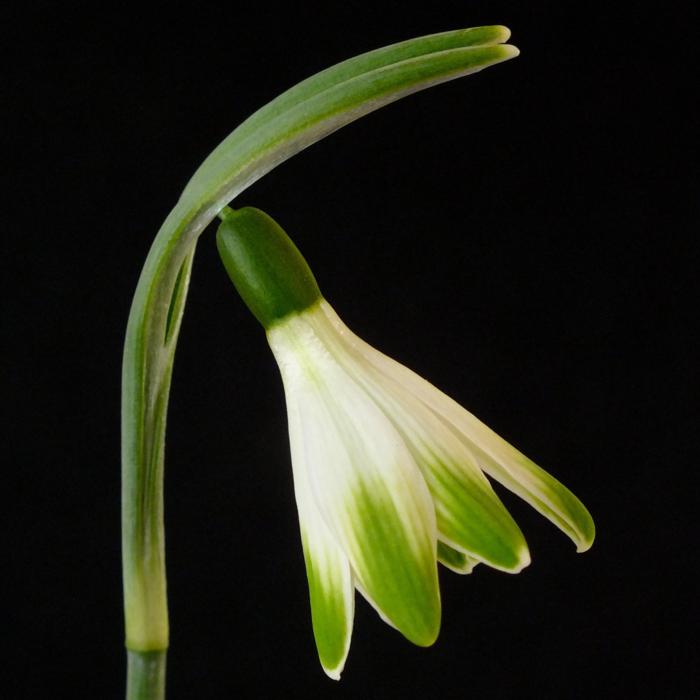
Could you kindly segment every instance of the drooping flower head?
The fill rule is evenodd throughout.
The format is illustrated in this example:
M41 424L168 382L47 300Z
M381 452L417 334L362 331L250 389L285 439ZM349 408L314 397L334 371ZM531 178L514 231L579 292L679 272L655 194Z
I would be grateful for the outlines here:
M417 645L428 646L436 640L441 617L437 562L459 573L469 573L479 562L515 574L531 562L527 545L519 528L491 487L487 475L520 496L567 534L583 552L593 543L594 527L590 514L574 494L430 383L362 341L346 327L322 295L308 265L284 231L267 215L252 207L236 211L226 210L216 239L224 265L241 296L264 327L284 382L296 500L310 595L313 629L321 664L330 677L338 679L348 653L353 622L354 590L358 590L387 622Z

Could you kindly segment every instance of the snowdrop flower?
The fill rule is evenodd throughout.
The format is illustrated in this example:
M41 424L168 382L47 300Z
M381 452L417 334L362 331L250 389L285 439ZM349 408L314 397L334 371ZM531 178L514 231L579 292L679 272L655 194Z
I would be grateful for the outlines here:
M430 646L438 635L441 614L437 561L459 573L468 573L479 563L516 574L531 560L523 534L491 487L487 475L523 498L574 540L579 552L590 548L594 537L594 524L584 505L566 488L433 385L356 337L322 296L307 263L280 227L260 210L247 208L224 211L216 241L227 271L245 302L264 326L283 379L287 408L295 492L310 594L313 630L321 663L328 676L338 679L349 650L356 588L384 619L417 645Z

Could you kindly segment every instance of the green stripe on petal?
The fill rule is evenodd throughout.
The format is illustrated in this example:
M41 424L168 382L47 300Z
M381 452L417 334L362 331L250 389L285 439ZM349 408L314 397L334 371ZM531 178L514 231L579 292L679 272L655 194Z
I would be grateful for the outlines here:
M321 665L328 676L337 681L343 669L350 645L354 612L354 589L348 560L326 526L314 501L309 480L298 407L287 397L287 406L295 491L310 598L313 632Z
M472 431L475 426L471 425L468 433L463 423L455 423L455 428L472 446L486 473L507 488L522 498L570 537L575 544L578 552L587 551L592 545L595 538L595 525L590 513L582 502L567 487L546 471L537 465L469 413L470 418L479 423L483 430Z
M586 551L592 545L595 535L595 527L592 517L581 501L564 485L517 450L460 405L414 372L380 352L353 334L337 319L338 330L371 364L387 377L391 377L404 386L442 419L473 454L486 473L522 498L570 537L580 552Z
M349 565L346 557L327 533L321 537L311 529L305 529L302 533L302 539L311 606L313 632L321 664L327 675L335 680L340 678L349 649L354 611L354 591Z
M312 482L325 519L342 545L365 597L409 640L420 645L432 644L439 632L440 606L437 577L435 519L432 502L423 479L393 427L373 404L352 383L341 388L335 383L332 396L330 386L315 417L309 411L309 422L304 425L315 434L314 441L319 449L312 463ZM365 404L359 413L357 404L347 406L348 394L355 394L354 399ZM344 452L342 458L337 455L339 449ZM319 414L326 413L326 422Z
M472 572L474 567L481 562L453 548L441 541L438 541L437 554L439 562L452 571L461 574L468 574Z
M476 487L473 481L465 479L465 471L455 463L449 464L437 460L430 464L421 464L436 505L436 513L440 535L454 547L479 559L491 566L510 573L517 573L530 563L529 551L522 532L488 484L484 487Z
M595 536L595 525L589 512L581 501L563 484L511 445L465 409L445 395L434 396L430 405L434 412L447 422L459 438L473 452L481 466L488 475L522 498L572 539L580 553L592 547Z
M411 397L403 396L398 400L392 400L390 393L401 394L401 388L394 384L379 400L386 409L387 414L397 425L409 445L430 489L435 505L438 530L441 538L455 548L503 571L517 573L530 563L529 551L523 534L484 476L472 455L420 404L414 405ZM407 403L402 407L399 400Z
M417 558L411 532L406 528L394 498L385 490L381 494L375 483L356 492L348 508L349 522L347 545L359 589L384 618L412 642L421 646L429 646L437 638L440 622L440 605L434 548L423 552L423 557Z

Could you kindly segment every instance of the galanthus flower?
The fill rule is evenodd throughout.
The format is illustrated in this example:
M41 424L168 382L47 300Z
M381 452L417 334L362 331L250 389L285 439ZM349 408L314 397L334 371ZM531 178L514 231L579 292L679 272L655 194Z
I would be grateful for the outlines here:
M216 240L226 268L241 296L265 328L284 383L296 501L309 586L313 629L321 664L330 678L339 678L348 653L353 622L354 592L356 588L386 621L416 645L432 645L439 632L441 612L437 562L459 573L469 573L479 562L508 573L517 573L531 562L524 535L491 487L488 476L519 495L569 536L581 552L591 547L595 525L585 507L569 490L430 383L366 343L348 329L322 295L307 264L287 235L270 217L256 209L226 210Z

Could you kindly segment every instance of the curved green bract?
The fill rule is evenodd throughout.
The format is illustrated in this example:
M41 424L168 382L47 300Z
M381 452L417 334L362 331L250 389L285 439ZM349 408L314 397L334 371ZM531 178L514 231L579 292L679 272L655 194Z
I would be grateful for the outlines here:
M510 38L510 31L504 26L488 26L460 30L425 36L384 47L349 59L316 74L283 93L249 117L214 150L194 175L185 190L185 194L193 193L202 187L203 183L216 175L217 169L222 167L230 153L258 130L303 102L327 90L368 73L409 60L448 50L501 44Z
M293 313L299 313L310 307L322 297L312 272L299 250L283 229L270 216L258 209L249 206L235 211L225 207L216 238L217 245L223 264L240 296L265 329Z
M165 421L174 354L186 296L195 244L200 233L229 201L281 162L344 125L380 107L419 90L469 74L518 55L517 48L502 44L510 34L504 27L484 27L422 37L364 54L320 73L294 87L257 112L220 144L198 169L156 236L139 279L129 318L124 351L122 383L122 525L125 605L127 648L144 652L168 648L168 633L162 515L162 488Z

